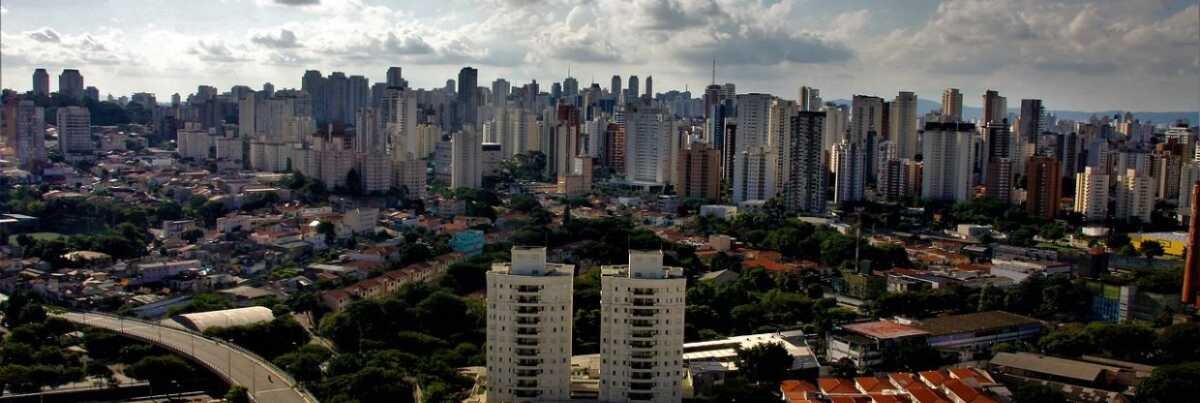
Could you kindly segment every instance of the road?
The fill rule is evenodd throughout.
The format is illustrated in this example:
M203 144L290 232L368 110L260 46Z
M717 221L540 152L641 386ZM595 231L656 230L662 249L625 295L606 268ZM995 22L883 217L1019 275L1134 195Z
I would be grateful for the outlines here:
M171 350L200 364L222 377L227 382L246 387L255 401L265 403L317 403L316 399L284 372L267 361L232 344L208 338L198 334L149 322L106 314L69 312L54 315L74 323L111 330L125 336L141 340Z

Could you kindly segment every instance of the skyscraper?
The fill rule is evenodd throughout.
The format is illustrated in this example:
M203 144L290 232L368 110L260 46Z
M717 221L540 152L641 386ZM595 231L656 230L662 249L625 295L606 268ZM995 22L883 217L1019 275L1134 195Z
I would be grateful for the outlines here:
M981 123L986 124L990 122L998 122L1007 119L1007 107L1006 98L999 95L997 91L991 90L987 90L982 97L983 107L983 115Z
M799 92L799 107L801 111L818 111L823 107L819 89L807 86L801 86Z
M59 91L60 95L77 100L82 100L84 93L84 84L83 77L78 70L72 69L64 69L59 78Z
M473 126L466 126L461 130L454 133L451 138L452 159L451 164L451 188L479 188L481 184L482 169L481 165L482 153L482 143L481 138Z
M95 149L95 145L91 138L91 123L89 110L84 107L72 106L57 108L57 127L60 151L69 159L83 157L90 157Z
M487 401L505 402L526 401L567 401L570 397L573 313L573 266L565 264L546 263L546 247L529 247L513 246L511 263L495 263L486 275L487 289Z
M816 213L823 212L825 207L825 170L822 163L823 153L822 148L825 117L825 112L809 111L797 111L791 115L791 132L781 151L781 156L787 161L782 174L786 201L789 210Z
M943 117L949 121L962 121L962 95L958 88L949 88L944 91L942 97L942 109L941 113ZM982 123L987 123L986 121Z
M982 156L984 160L983 164L984 168L983 172L986 196L1008 204L1011 200L1013 157L1011 153L1011 135L1009 129L1009 125L1002 121L992 121L985 124L985 150Z
M1037 139L1044 127L1043 118L1044 109L1041 100L1037 99L1021 99L1021 108L1019 117L1018 134L1023 142L1037 144Z
M883 119L883 112L884 102L882 98L871 96L859 95L855 95L852 100L850 122L850 140L854 142L865 143L869 135L881 133L884 124Z
M645 83L645 91L644 98L650 99L654 99L653 86L653 81L652 76L647 76Z
M32 79L32 89L35 96L49 96L50 92L49 87L49 77L47 71L43 68L39 68L34 71Z
M492 105L506 105L508 101L508 97L511 91L511 85L506 79L500 78L492 82Z
M613 75L611 80L610 89L610 93L615 100L620 101L622 91L621 78L619 75Z
M1053 220L1057 214L1059 204L1061 197L1061 178L1059 161L1053 157L1043 156L1034 156L1026 163L1026 177L1027 183L1026 210L1030 216L1037 217L1048 220Z
M458 77L458 86L457 101L461 112L460 119L457 123L459 128L469 126L477 129L479 124L477 93L477 86L478 71L471 67L465 67L460 70Z
M922 195L923 199L960 202L969 200L971 193L972 139L975 128L972 123L948 122L926 122L922 150L924 168L923 172Z
M386 83L387 87L407 88L407 81L402 78L402 68L397 66L389 67L386 73Z
M639 81L637 75L631 75L628 79L627 91L627 95L624 102L633 102L638 99L640 94L639 89Z
M1126 169L1118 172L1117 180L1114 218L1118 220L1137 220L1142 223L1148 223L1154 207L1154 194L1153 181L1146 171L1140 171L1136 169Z
M834 202L839 204L864 200L865 184L865 156L862 150L862 144L847 139L843 139L833 146L831 153L835 170Z
M737 95L736 100L737 108L736 125L737 135L735 148L726 147L725 153L733 152L733 202L738 203L749 200L766 200L775 195L775 187L777 168L771 147L770 118L775 98L767 94L752 93Z
M661 184L670 183L674 167L670 166L672 147L672 138L676 132L674 119L669 110L664 107L632 103L627 106L625 114L625 175L627 180L638 183Z
M627 265L601 266L601 298L600 373L599 400L607 402L633 402L677 403L682 400L682 383L684 378L682 360L684 333L686 282L682 267L663 267L663 254L661 250L645 251L630 250Z
M889 121L889 131L890 139L896 146L897 159L913 159L919 151L917 123L917 97L914 92L901 91L890 104Z

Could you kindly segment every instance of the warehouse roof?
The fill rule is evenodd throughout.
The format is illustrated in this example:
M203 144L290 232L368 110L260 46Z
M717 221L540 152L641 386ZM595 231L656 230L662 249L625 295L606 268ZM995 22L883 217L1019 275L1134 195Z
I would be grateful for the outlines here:
M225 310L193 313L177 315L171 318L175 322L188 329L203 332L209 328L222 327L241 326L270 321L274 319L271 309L259 306L252 307L238 308Z

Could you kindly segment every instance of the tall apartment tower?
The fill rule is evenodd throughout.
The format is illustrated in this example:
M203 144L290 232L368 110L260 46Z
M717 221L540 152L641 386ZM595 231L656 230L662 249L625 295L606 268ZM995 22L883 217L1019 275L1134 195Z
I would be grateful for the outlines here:
M1022 99L1018 128L1018 134L1023 142L1035 144L1044 126L1043 118L1044 108L1040 99Z
M86 157L91 155L95 149L95 145L91 138L91 123L89 110L84 107L74 106L58 107L56 116L60 150L67 158L78 157Z
M64 69L59 78L59 93L63 96L77 100L82 100L84 93L84 84L83 77L77 69Z
M692 143L688 149L681 150L675 170L675 177L674 184L678 194L683 197L691 197L709 200L719 200L721 195L720 182L720 153L710 145L701 143Z
M1186 256L1181 294L1181 303L1186 304L1193 304L1200 309L1200 301L1197 297L1197 293L1200 289L1200 243L1198 239L1200 235L1200 182L1191 183L1190 199L1191 203L1189 233L1186 250Z
M940 200L960 202L968 200L971 196L972 138L976 128L970 123L948 122L926 122L923 147L924 167L922 189L922 197L929 200Z
M459 127L472 126L470 127L478 128L479 123L477 91L478 91L478 72L475 68L469 67L464 67L460 72L458 76L458 85L457 100L461 113L459 122Z
M811 213L822 213L825 208L825 172L823 161L822 137L824 131L825 113L814 111L801 111L792 113L789 135L782 148L781 153L786 162L782 173L786 203L790 211L801 211Z
M32 78L32 89L35 96L49 96L50 92L49 87L49 76L47 71L43 68L39 68L34 71Z
M913 159L919 151L917 127L917 97L914 92L903 91L898 94L890 104L889 119L889 131L890 139L896 146L897 159ZM951 121L958 121L957 118Z
M390 88L407 88L408 84L406 80L402 78L402 68L397 66L391 66L386 72L386 86Z
M482 168L482 140L475 128L468 126L453 134L451 140L451 188L469 188L476 189L481 186Z
M1106 170L1101 170L1088 166L1080 173L1076 174L1076 192L1073 211L1085 216L1088 221L1102 221L1106 219L1109 193L1109 176Z
M620 75L613 75L611 79L610 88L610 94L613 98L619 102L621 97L622 87L622 81Z
M627 91L627 95L624 102L634 102L639 96L639 78L635 75L631 75L628 79Z
M834 145L831 152L832 158L831 165L836 167L835 171L834 202L839 204L864 200L865 189L865 157L861 144L844 139L842 141Z
M1117 180L1114 218L1118 220L1132 220L1136 219L1143 223L1149 222L1155 199L1153 179L1143 171L1134 169L1127 169L1118 173Z
M546 247L526 247L516 246L511 249L512 263L495 263L486 275L487 289L487 401L494 402L564 401L570 398L570 361L572 353L573 303L573 266L565 264L546 263Z
M674 167L670 165L672 149L672 139L676 134L675 122L669 110L665 107L631 103L625 112L625 177L632 182L663 184L670 182Z
M510 82L502 78L498 78L492 82L492 95L491 104L499 106L507 104L509 95L511 92L511 86Z
M1043 156L1035 156L1030 158L1026 165L1027 190L1026 203L1026 210L1030 216L1051 220L1055 218L1061 197L1061 178L1059 161L1053 157Z
M726 147L725 153L733 152L732 167L733 202L738 203L748 200L766 200L775 195L775 177L777 173L772 147L770 117L775 98L767 94L752 93L736 95L737 115L735 120L736 140L732 147ZM731 136L726 132L727 143Z
M944 91L942 97L942 109L941 113L944 118L950 121L962 121L962 95L958 88L949 88Z
M603 266L601 280L601 351L599 400L605 402L639 402L676 403L682 401L684 323L686 283L682 267L663 267L663 254L661 250L645 251L630 250L628 265Z
M983 109L983 115L981 121L982 125L992 122L999 122L1007 119L1007 106L1006 97L1000 96L997 91L991 90L987 90L982 97Z
M44 109L38 106L31 100L20 100L13 98L4 105L3 115L5 142L15 155L18 167L27 170L31 170L40 166L47 161L47 154L44 143L45 132Z
M872 96L856 95L852 99L850 122L850 139L855 142L863 143L867 141L868 136L872 133L877 134L882 133L884 123L883 118L884 102L882 98Z

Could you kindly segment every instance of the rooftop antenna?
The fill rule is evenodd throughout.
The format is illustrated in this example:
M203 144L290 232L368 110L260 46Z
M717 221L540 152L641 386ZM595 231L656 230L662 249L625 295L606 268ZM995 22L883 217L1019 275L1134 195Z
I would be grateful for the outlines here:
M712 80L711 85L715 85L716 62L716 58L714 56L712 66Z

